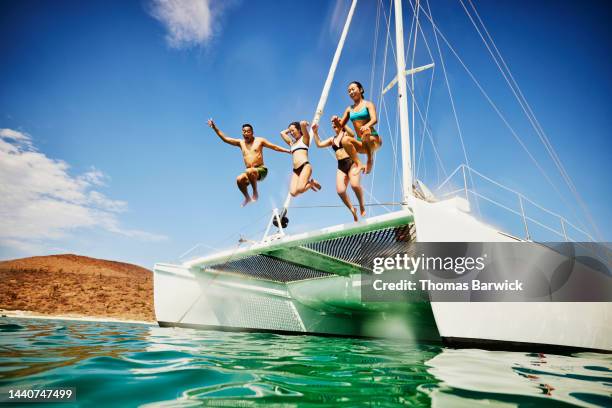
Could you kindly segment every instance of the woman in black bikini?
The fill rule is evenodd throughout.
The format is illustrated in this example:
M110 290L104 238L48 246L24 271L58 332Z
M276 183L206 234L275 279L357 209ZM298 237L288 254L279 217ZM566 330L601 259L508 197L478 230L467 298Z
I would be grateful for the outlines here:
M363 197L363 190L360 184L360 169L358 164L354 163L342 146L343 138L354 138L354 133L346 126L342 130L332 119L332 127L336 135L321 142L318 132L318 124L312 126L315 142L318 147L332 147L338 161L338 168L336 176L336 182L337 192L343 202L351 212L356 223L358 220L358 215L356 210L348 198L347 189L349 182L359 202L361 216L364 217L366 214Z
M293 172L290 184L289 192L294 197L303 193L310 189L317 192L321 187L317 181L311 178L312 172L312 167L308 160L308 152L310 137L308 130L308 122L302 121L300 122L292 122L287 129L281 131L281 136L285 142L289 145L292 156L293 164Z

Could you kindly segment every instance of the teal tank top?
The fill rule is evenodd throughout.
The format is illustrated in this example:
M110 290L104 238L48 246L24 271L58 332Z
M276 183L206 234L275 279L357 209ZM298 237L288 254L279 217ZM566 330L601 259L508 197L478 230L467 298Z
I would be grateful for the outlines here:
M350 120L353 121L357 120L362 121L369 121L370 119L369 110L368 112L367 106L364 106L363 108L358 111L355 111L351 110L349 116Z

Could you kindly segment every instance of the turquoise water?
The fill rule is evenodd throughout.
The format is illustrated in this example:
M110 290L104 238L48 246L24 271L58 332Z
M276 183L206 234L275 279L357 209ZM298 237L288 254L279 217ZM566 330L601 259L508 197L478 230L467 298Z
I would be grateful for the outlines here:
M584 353L567 356L451 349L430 345L417 345L385 340L367 340L247 333L231 333L163 328L131 324L0 318L0 391L6 393L9 388L75 387L77 401L69 406L233 406L443 406L522 406L612 406L612 355Z

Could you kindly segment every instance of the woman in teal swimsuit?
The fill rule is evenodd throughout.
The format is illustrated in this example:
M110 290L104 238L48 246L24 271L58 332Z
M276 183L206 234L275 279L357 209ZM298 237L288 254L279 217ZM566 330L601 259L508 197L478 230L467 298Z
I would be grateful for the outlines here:
M347 107L341 119L334 117L334 121L337 121L336 125L341 129L345 126L350 119L355 129L356 137L343 139L343 146L351 158L363 169L356 153L367 154L367 163L364 170L366 174L371 172L373 165L373 153L381 147L383 141L373 126L377 123L377 116L376 109L373 103L364 99L364 88L359 82L354 81L349 84L348 93L353 101L353 105Z

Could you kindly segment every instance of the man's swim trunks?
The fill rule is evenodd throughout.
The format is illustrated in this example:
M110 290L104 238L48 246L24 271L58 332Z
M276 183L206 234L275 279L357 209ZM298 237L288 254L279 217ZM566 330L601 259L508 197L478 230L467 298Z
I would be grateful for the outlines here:
M266 177L268 173L268 170L264 165L257 167L254 168L258 171L258 179L259 181L263 181Z

